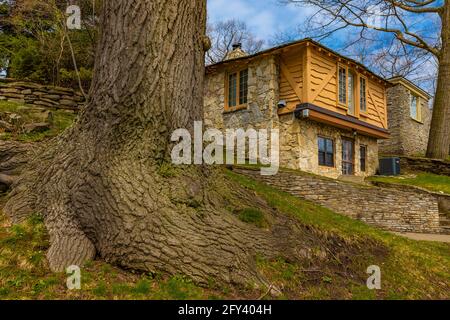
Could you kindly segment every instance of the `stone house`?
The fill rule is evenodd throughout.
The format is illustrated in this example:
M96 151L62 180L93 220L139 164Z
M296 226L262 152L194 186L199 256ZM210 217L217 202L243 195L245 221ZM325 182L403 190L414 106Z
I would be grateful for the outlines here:
M350 175L363 177L375 174L378 167L378 139L385 139L389 137L387 125L387 89L391 84L375 74L359 63L343 56L310 39L306 39L269 49L253 55L246 55L238 46L225 61L206 67L204 112L205 126L224 130L228 128L258 129L275 128L280 129L280 165L334 178Z
M387 89L388 115L388 122L390 134L389 139L379 141L379 150L382 155L389 155L421 156L425 155L428 141L432 112L429 107L429 101L431 96L413 83L402 77L396 77L388 80L394 85Z

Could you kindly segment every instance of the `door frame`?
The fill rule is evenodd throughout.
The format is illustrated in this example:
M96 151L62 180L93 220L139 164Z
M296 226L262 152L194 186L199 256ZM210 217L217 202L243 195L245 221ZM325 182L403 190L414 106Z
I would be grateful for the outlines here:
M354 139L348 137L342 136L341 139L341 163L342 161L341 167L341 171L342 175L355 175L355 171L356 163L355 159L356 153L355 146L356 144ZM352 145L352 157L351 162L347 161L344 161L344 141L350 142ZM351 163L352 167L352 172L353 173L349 174L344 173L344 163Z

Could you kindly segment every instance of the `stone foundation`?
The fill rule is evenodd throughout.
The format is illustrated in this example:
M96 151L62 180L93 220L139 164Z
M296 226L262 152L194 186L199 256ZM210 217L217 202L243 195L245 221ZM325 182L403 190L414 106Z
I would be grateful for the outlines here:
M355 175L363 177L374 175L378 168L378 150L377 139L360 135L354 136L351 132L327 125L308 120L301 120L295 119L293 115L280 116L280 161L282 167L293 169L297 169L308 172L333 178L337 178L342 175L342 137L354 140L355 150L354 160L355 166ZM335 151L335 159L333 167L320 166L318 158L318 136L329 138L334 141ZM360 145L364 145L367 147L366 168L364 172L360 170Z

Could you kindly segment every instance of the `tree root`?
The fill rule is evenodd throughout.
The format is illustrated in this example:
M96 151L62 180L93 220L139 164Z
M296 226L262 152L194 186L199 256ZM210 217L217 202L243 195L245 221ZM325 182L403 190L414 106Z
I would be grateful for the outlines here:
M28 163L29 159L32 157L32 153L36 151L36 145L31 144L27 143L23 143L12 141L0 141L0 173L6 175L10 175L13 173L18 173L24 165Z
M3 184L9 187L17 180L17 178L16 176L12 176L0 173L0 184Z
M0 191L2 192L6 191L16 182L17 182L22 169L27 163L31 157L35 146L31 144L7 141L0 141Z

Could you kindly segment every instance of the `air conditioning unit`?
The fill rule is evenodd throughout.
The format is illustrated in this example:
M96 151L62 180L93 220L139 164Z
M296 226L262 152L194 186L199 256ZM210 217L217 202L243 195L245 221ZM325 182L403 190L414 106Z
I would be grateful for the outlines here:
M391 158L384 158L379 160L379 173L380 175L389 176L400 175L400 158L393 157Z

